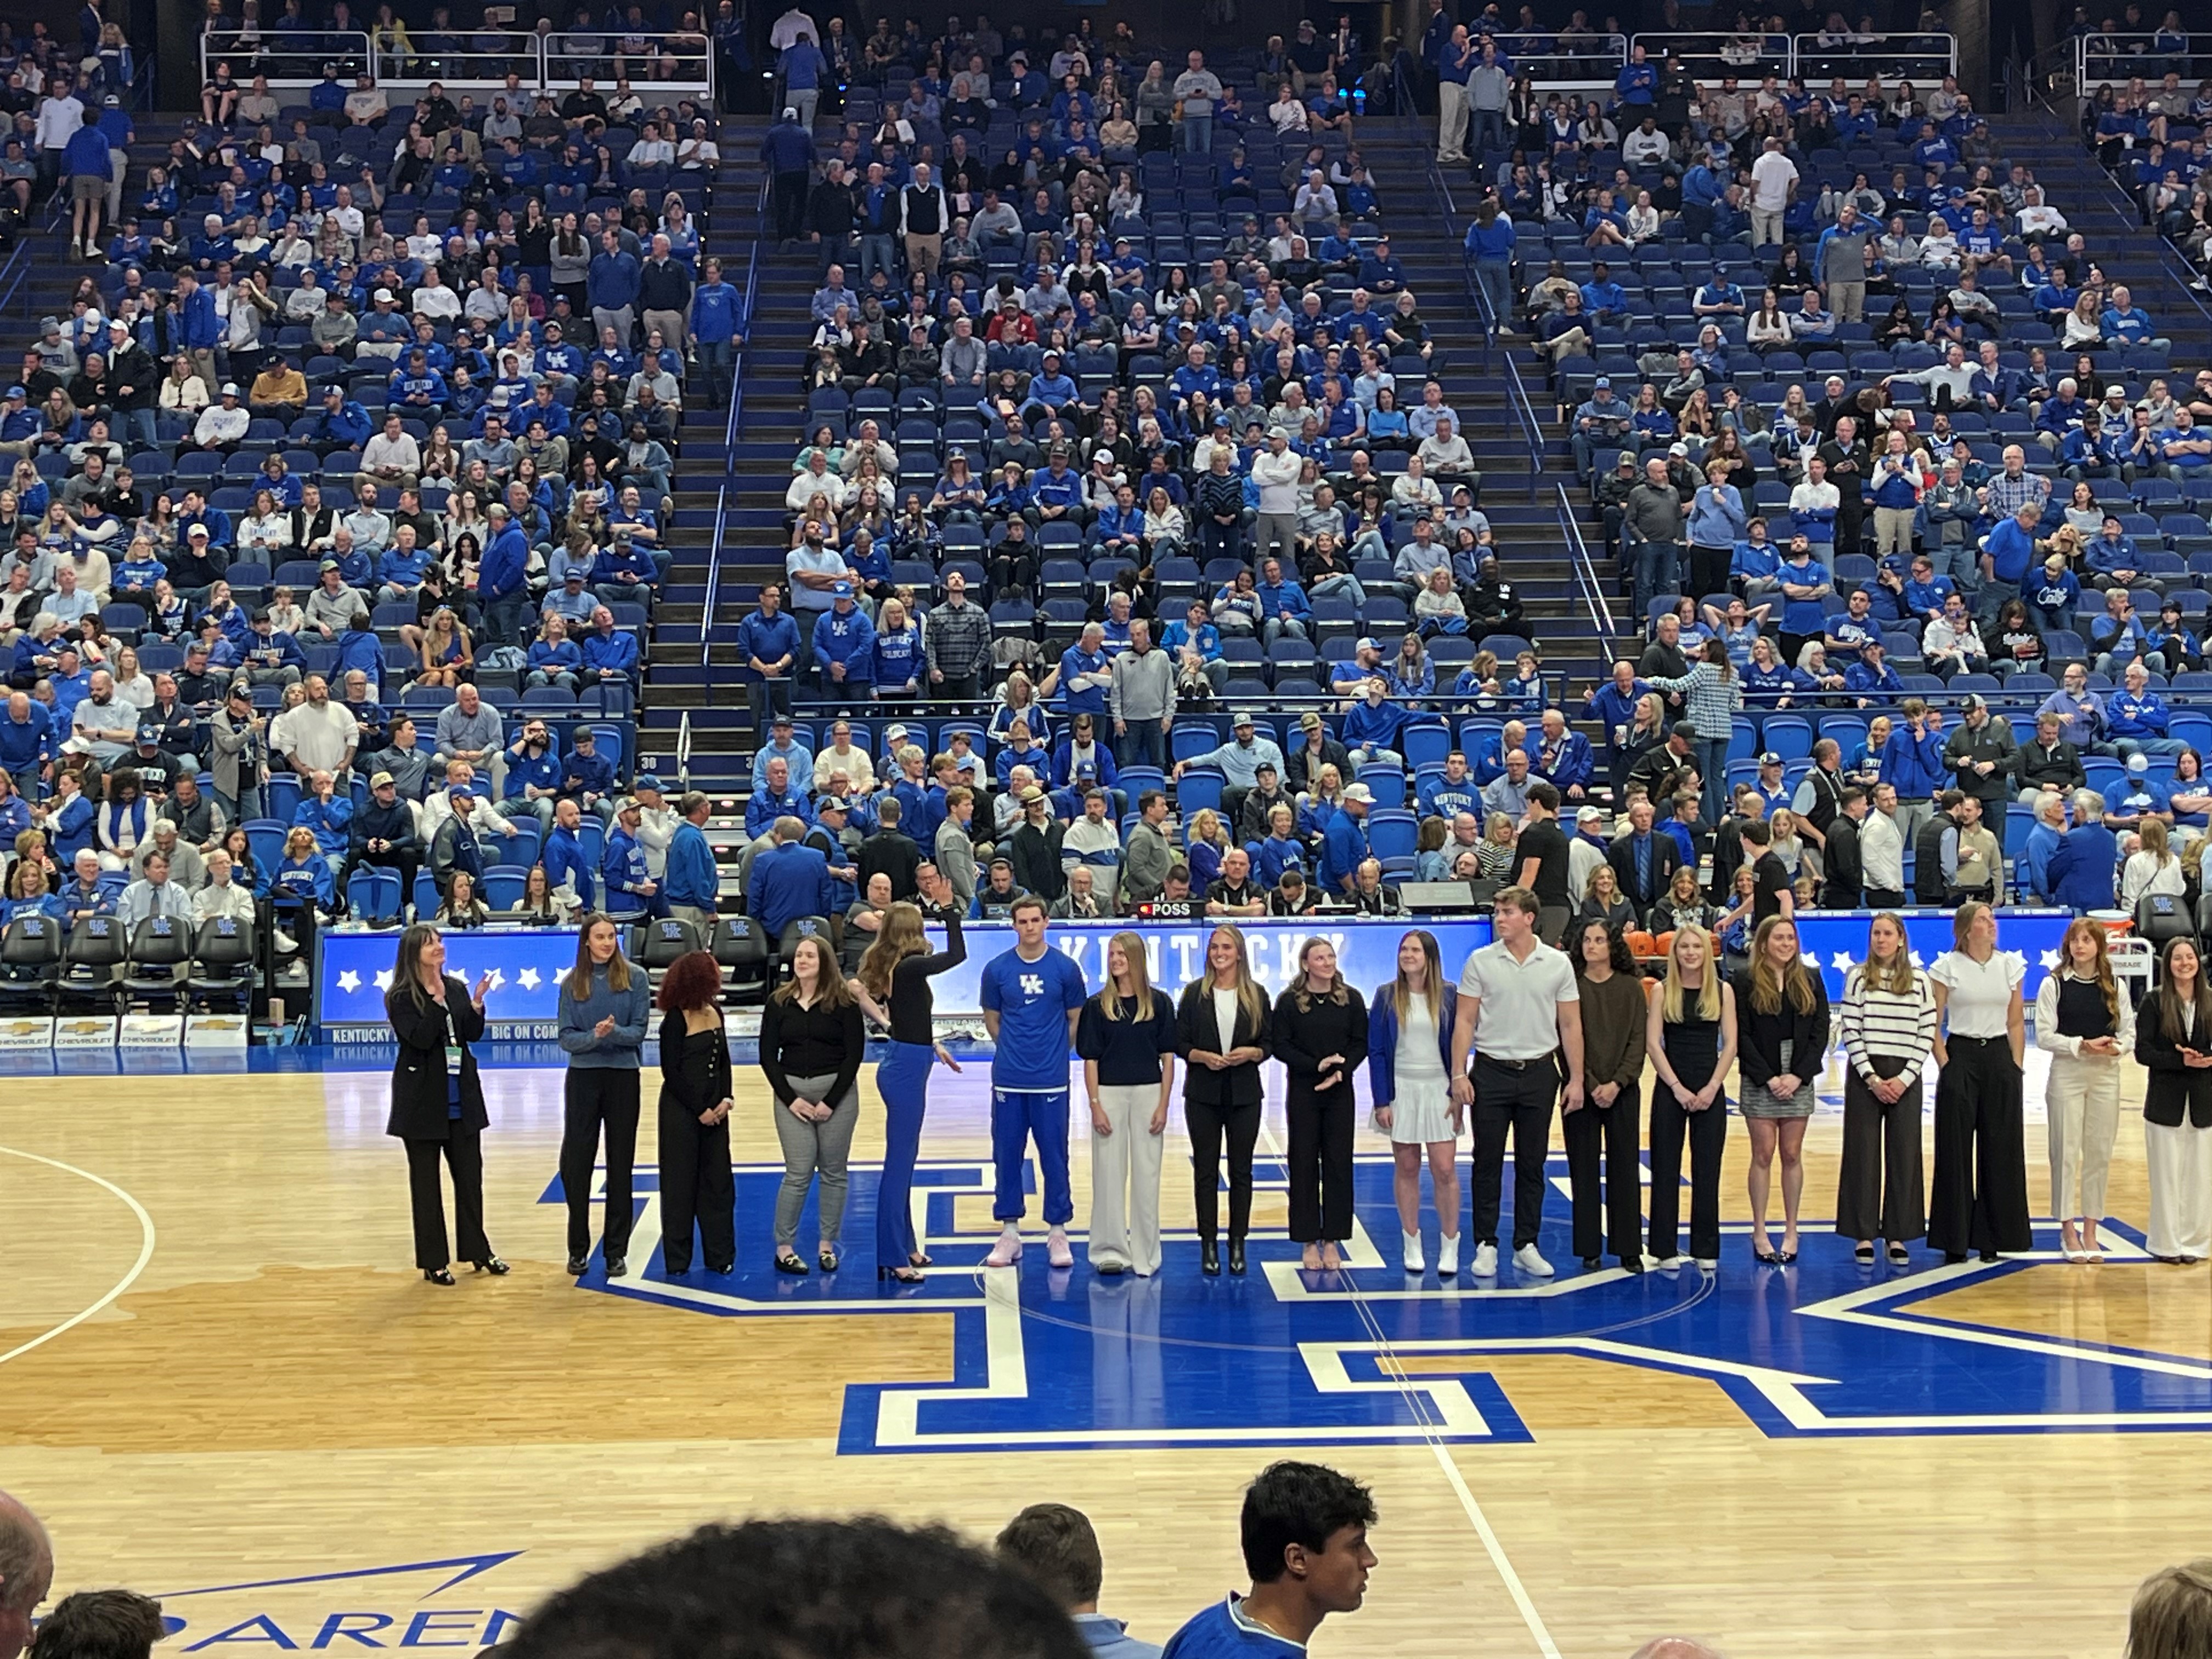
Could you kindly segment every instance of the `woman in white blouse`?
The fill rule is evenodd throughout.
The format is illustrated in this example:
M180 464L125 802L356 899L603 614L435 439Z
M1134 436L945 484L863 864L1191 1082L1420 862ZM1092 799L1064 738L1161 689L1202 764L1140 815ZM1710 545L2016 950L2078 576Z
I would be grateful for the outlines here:
M2126 859L2121 873L2120 907L2132 914L2139 899L2146 894L2182 895L2185 890L2181 863L2170 849L2170 832L2164 820L2145 816L2139 827L2140 848Z
M260 562L271 564L281 562L285 550L293 544L294 529L291 514L279 507L271 491L264 489L256 492L252 512L239 525L236 544L241 551L258 556Z
M2101 1261L2096 1228L2103 1213L2111 1156L2118 1130L2123 1057L2133 1054L2135 1017L2131 1000L2118 987L2101 924L2081 918L2069 927L2061 945L2059 966L2045 979L2037 998L2037 1045L2052 1056L2046 1089L2046 1116L2053 1208L2060 1218L2062 1249L2068 1261Z
M1940 1070L1935 1107L1935 1152L1929 1238L1955 1265L1977 1250L1984 1261L1995 1261L2000 1251L2025 1252L2033 1243L2025 1175L2022 1087L2025 1048L2024 963L2017 953L1998 954L1996 918L1989 905L1969 900L1954 914L1954 949L1941 956L1929 972L1941 1031L1931 1050Z
M1901 918L1886 911L1872 920L1864 959L1847 974L1838 1029L1846 1055L1837 1232L1855 1241L1856 1260L1863 1266L1875 1261L1874 1238L1884 1240L1890 1263L1901 1267L1909 1261L1908 1243L1926 1235L1922 1135L1923 1080L1936 1032L1936 1006L1930 976L1914 967Z
M1778 294L1771 288L1764 291L1759 306L1747 319L1746 332L1747 343L1755 350L1787 347L1791 340L1788 317L1779 307Z
M122 646L117 651L111 669L114 697L140 709L149 708L155 700L155 693L152 678L141 670L137 652L131 646Z

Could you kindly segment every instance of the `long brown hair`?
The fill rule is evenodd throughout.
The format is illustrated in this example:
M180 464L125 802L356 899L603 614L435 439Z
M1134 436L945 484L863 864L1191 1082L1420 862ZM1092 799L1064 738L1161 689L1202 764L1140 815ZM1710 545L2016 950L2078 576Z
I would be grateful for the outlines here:
M876 939L864 952L856 975L861 985L880 1003L890 996L895 967L905 956L926 953L927 947L919 907L904 902L893 903L886 911Z
M1138 1012L1137 1019L1151 1019L1158 1011L1156 994L1150 983L1148 962L1143 937L1133 931L1121 931L1109 937L1106 959L1110 960L1110 951L1118 947L1124 952ZM1102 1017L1109 1021L1120 1020L1121 994L1109 972L1097 998Z
M1264 1021L1266 1006L1265 997L1252 976L1248 941L1239 927L1224 924L1217 927L1208 937L1206 966L1195 986L1200 995L1209 999L1218 988L1217 978L1210 959L1212 939L1226 933L1236 944L1237 961L1237 982L1235 993L1241 1008L1256 1028Z
M630 989L630 966L622 948L622 929L604 912L592 912L584 918L579 931L575 963L564 980L562 988L568 994L580 1000L590 995L594 966L590 952L590 936L594 927L603 922L615 933L616 949L607 965L610 989L624 994Z
M440 930L430 923L417 922L406 929L399 940L394 969L393 990L405 989L419 1011L433 1000L421 983L418 961L424 948L439 937Z
M815 989L817 1006L837 1011L851 1005L854 1000L836 962L825 934L811 933L802 936L793 946L793 963L799 950L812 945L819 958ZM800 993L796 972L774 993L774 999L783 1006L795 1006Z
M2094 945L2094 959L2088 978L2100 991L2107 1018L2118 1030L2119 1017L2119 994L2109 954L2106 929L2100 924L2083 917L2070 923L2061 940L2057 972L2081 976L2074 966L2072 948L2076 938L2087 938Z
M1292 987L1293 1003L1301 1014L1309 1012L1318 994L1310 990L1307 957L1316 946L1334 946L1328 939L1317 936L1309 936L1302 945L1297 959L1297 971ZM1349 988L1339 964L1333 976L1330 992L1320 994L1337 1006L1347 1006L1349 1000Z
M1869 941L1861 969L1863 982L1868 989L1903 996L1916 994L1917 972L1911 962L1910 940L1901 917L1893 912L1881 911L1870 921ZM1885 921L1895 928L1899 943L1893 957L1887 963L1878 961L1873 951L1873 927Z
M1426 963L1423 997L1427 1004L1432 1025L1442 1025L1443 989L1440 948L1433 933L1423 929L1414 929L1401 937L1401 946L1409 938L1420 945ZM1401 1028L1409 1012L1413 994L1401 964L1395 975L1390 993L1394 1009Z
M1794 957L1787 968L1777 971L1765 949L1769 939L1778 928L1787 926L1796 932L1792 920L1775 915L1762 921L1756 931L1751 951L1751 1000L1754 1012L1769 1016L1781 1012L1785 990L1790 1001L1798 1013L1809 1013L1816 1004L1817 992L1800 955Z
M2187 1042L2196 1046L2212 1036L2212 985L2203 970L2203 950L2194 939L2183 935L2169 940L2161 955L2158 1003L2161 1030L2167 1040L2178 1045ZM2188 946L2198 959L2195 988L2192 1000L2185 1005L2174 991L2172 963L2178 946ZM2185 1026L2182 1019L2185 1008L2191 1010L2194 1025Z

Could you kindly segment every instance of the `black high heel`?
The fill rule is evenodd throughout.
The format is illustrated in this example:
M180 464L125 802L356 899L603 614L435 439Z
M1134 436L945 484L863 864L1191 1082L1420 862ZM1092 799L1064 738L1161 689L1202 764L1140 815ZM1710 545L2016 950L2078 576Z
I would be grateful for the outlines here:
M1233 1236L1230 1242L1228 1257L1229 1272L1233 1275L1243 1275L1246 1271L1246 1260L1243 1238Z
M925 1274L917 1267L908 1266L879 1266L877 1270L877 1279L890 1279L901 1283L919 1284L925 1282Z
M1221 1270L1218 1243L1215 1238L1209 1237L1201 1240L1201 1271L1206 1276L1218 1276Z
M503 1277L511 1272L510 1265L495 1255L476 1261L471 1265L475 1272Z
M422 1277L428 1282L446 1286L453 1286L456 1282L451 1272L446 1267L422 1270Z

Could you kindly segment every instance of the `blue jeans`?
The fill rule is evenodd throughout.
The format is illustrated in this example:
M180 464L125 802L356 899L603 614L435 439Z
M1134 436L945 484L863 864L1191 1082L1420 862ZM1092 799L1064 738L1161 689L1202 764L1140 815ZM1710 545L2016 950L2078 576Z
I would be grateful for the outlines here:
M1204 115L1186 115L1182 124L1182 149L1188 153L1210 155L1213 148L1213 116L1209 112Z
M1310 598L1343 597L1356 605L1364 605L1367 597L1364 588L1355 577L1348 574L1339 574L1323 577L1315 583L1310 589Z
M1635 544L1632 578L1632 624L1639 629L1647 625L1650 601L1662 593L1673 594L1680 593L1678 545L1670 542L1645 541Z
M1701 736L1693 741L1693 754L1701 776L1700 817L1707 825L1718 825L1724 817L1724 781L1730 738L1711 738ZM1666 802L1653 802L1654 808L1663 816L1668 811Z
M1009 1090L993 1087L991 1132L995 1176L994 1218L1002 1222L1020 1220L1025 1213L1023 1177L1029 1141L1034 1138L1043 1195L1042 1217L1049 1226L1064 1226L1073 1218L1068 1151L1070 1092L1066 1088L1048 1091Z
M1168 737L1157 719L1147 718L1127 722L1127 731L1115 735L1114 744L1117 766L1126 768L1135 763L1165 769Z
M885 1149L876 1197L876 1261L879 1270L908 1266L919 1249L912 1221L910 1196L926 1107L927 1090L935 1058L931 1045L893 1042L876 1079L885 1108Z
M1504 150L1507 147L1506 112L1503 110L1486 110L1470 107L1469 114L1470 128L1468 148L1471 154L1478 157L1492 151Z
M1501 329L1512 329L1516 319L1510 274L1510 260L1505 258L1483 258L1474 260L1473 269L1477 285L1487 301L1493 318ZM1586 475L1588 469L1586 465L1582 469Z
M485 602L486 636L495 644L526 642L525 631L532 606L526 587Z
M881 269L895 283L897 273L895 235L890 233L863 232L860 238L860 262L862 288L867 287L875 270Z
M714 342L696 342L695 349L698 363L706 376L711 399L717 405L726 404L733 390L732 368L734 349L732 342L726 340Z

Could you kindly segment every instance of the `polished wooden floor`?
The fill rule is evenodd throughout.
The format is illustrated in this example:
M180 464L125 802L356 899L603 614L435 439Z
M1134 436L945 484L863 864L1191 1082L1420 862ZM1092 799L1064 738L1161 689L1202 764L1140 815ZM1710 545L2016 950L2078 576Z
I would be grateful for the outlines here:
M489 1073L496 1131L487 1141L490 1232L515 1273L434 1290L410 1271L404 1177L377 1072L0 1080L0 1481L45 1515L58 1545L57 1589L115 1582L169 1595L188 1629L165 1651L473 1644L578 1571L710 1516L866 1509L988 1533L1025 1502L1059 1498L1091 1513L1108 1551L1107 1607L1153 1641L1234 1582L1238 1491L1269 1447L839 1456L842 1384L949 1377L952 1316L727 1320L580 1290L562 1274L560 1212L542 1203L559 1136L557 1072ZM1316 1453L1375 1483L1381 1563L1364 1612L1326 1627L1321 1655L1617 1656L1665 1629L1701 1633L1744 1659L2104 1659L2120 1652L2129 1595L2143 1574L2212 1541L2212 1492L2197 1436L2140 1432L1770 1439L1711 1381L1563 1355L1517 1355L1488 1369L1534 1437L1516 1444L1337 1446ZM1954 1317L2212 1360L2212 1273L2123 1261L2093 1269L2044 1265L1953 1293ZM2124 1117L2110 1210L2125 1224L2146 1219L2141 1121ZM927 1157L982 1153L981 1115L934 1101ZM1807 1216L1832 1214L1838 1126L1824 1113L1810 1140ZM745 1072L739 1159L775 1157L763 1088ZM1170 1147L1166 1219L1188 1225L1188 1198ZM1727 1212L1742 1217L1743 1136L1732 1133ZM878 1154L880 1116L871 1089L854 1156ZM2040 1125L2029 1129L2031 1194L2045 1210ZM1723 1275L1751 1273L1735 1236ZM1281 1225L1279 1198L1262 1197L1261 1225ZM1089 1214L1078 1147L1078 1217ZM960 1215L988 1233L980 1200ZM848 1225L857 1268L871 1253Z

